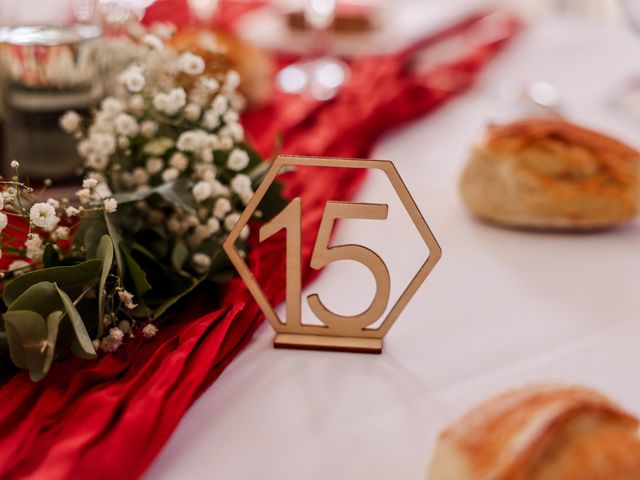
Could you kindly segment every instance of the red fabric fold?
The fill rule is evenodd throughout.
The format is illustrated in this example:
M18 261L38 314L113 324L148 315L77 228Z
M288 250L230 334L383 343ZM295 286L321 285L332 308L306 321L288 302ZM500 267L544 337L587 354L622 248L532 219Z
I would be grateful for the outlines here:
M218 301L212 301L212 292L205 288L198 290L162 321L157 337L151 340L135 339L114 354L101 355L96 361L85 361L70 357L55 364L43 382L33 384L25 372L18 372L0 386L0 478L137 478L142 474L162 447L184 413L203 390L210 386L234 357L249 341L264 317L240 280L235 279L218 293ZM334 100L322 104L277 93L269 105L245 116L245 126L256 148L265 155L271 153L277 132L283 135L285 153L344 157L367 157L376 139L390 129L426 113L469 86L484 64L518 27L514 21L504 22L505 34L486 42L475 41L470 33L480 22L478 16L438 37L393 56L362 59L352 62L352 79ZM283 176L287 197L302 196L304 208L303 227L303 278L306 284L318 273L310 269L308 262L326 200L348 200L354 196L365 177L365 171L358 169L303 168ZM274 306L284 299L284 241L278 236L262 245L252 236L248 263ZM468 36L469 43L465 53L445 65L433 66L421 72L412 68L417 53L454 35Z

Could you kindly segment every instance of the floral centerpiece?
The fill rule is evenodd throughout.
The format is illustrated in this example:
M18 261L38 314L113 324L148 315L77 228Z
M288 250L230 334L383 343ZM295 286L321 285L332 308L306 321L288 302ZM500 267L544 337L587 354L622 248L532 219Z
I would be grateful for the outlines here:
M0 323L0 357L6 350L15 365L28 370L33 381L45 377L54 359L70 352L83 358L94 358L97 351L113 352L132 336L153 337L157 331L157 319L178 300L204 282L225 282L233 272L221 246L269 166L244 142L244 132L238 118L244 100L237 90L241 80L237 73L212 64L190 51L177 51L158 35L140 32L137 44L144 52L116 76L119 84L114 95L104 98L88 120L70 111L59 120L62 128L77 139L86 175L74 198L47 198L46 189L34 192L21 177L19 163L14 161L15 178L1 182L0 210L1 246L4 257L1 283L5 310ZM269 191L256 216L266 220L283 206L278 183ZM244 242L250 233L247 226L240 237Z

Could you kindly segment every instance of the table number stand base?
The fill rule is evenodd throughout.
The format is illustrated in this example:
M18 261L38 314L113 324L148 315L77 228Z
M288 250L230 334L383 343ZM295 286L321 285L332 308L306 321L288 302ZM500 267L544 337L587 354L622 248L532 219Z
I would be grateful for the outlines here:
M301 334L279 333L275 336L274 343L274 347L280 349L316 350L327 351L337 351L355 353L363 353L378 354L382 353L382 349L383 343L382 339L374 338L348 337L328 336Z

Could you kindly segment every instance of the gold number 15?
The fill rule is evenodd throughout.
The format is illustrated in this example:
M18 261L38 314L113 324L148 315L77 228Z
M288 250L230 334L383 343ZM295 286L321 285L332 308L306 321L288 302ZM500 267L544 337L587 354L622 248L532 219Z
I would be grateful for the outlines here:
M354 332L372 324L382 316L388 304L390 289L390 278L388 270L382 259L374 252L364 246L351 244L329 247L329 242L334 223L338 219L359 219L386 220L388 215L388 206L384 204L357 203L329 201L325 207L309 266L315 269L320 269L332 262L342 260L353 260L365 266L374 277L376 286L375 296L367 309L361 313L351 316L345 316L334 313L324 305L317 294L311 294L306 298L314 314L328 327L345 332ZM302 206L300 197L292 200L286 208L260 229L259 238L261 242L269 238L282 229L286 229L286 303L287 323L301 324L301 228ZM344 285L344 288L357 288L353 285Z

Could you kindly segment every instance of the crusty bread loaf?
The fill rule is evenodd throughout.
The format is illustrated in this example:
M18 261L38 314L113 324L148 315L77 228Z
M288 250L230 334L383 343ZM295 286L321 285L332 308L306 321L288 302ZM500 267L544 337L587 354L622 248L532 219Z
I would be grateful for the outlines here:
M535 385L507 392L485 402L474 408L441 434L431 464L428 480L640 480L640 440L637 435L638 420L602 395L585 387L553 385Z
M489 127L484 142L473 149L470 159L461 177L460 188L464 202L473 213L483 219L508 226L547 229L597 229L609 227L629 221L637 215L640 202L640 156L637 151L612 138L556 118L529 118L505 125Z

